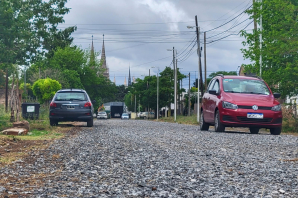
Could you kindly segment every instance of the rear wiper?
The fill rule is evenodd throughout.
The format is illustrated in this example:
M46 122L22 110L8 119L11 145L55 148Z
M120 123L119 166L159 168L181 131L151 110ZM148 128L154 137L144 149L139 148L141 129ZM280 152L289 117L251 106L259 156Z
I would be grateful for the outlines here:
M83 101L85 100L73 98L68 99L71 101Z

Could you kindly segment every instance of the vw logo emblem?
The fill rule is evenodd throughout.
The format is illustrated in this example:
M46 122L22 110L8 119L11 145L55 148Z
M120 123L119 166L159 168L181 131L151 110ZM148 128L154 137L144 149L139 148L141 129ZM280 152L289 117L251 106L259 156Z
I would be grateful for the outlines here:
M258 111L258 106L257 105L253 105L252 108L252 109L256 111L257 109Z

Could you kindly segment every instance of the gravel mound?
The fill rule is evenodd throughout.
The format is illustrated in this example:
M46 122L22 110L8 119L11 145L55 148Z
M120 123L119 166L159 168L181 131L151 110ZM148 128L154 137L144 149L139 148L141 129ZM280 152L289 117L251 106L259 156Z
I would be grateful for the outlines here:
M200 131L197 126L139 120L124 120L112 119L110 120L96 120L93 128L84 128L75 136L55 141L50 147L37 153L31 153L31 157L37 158L32 164L20 165L17 161L13 166L0 169L0 177L9 175L17 177L21 181L33 177L37 180L36 184L29 183L21 185L17 182L13 184L20 187L13 191L6 186L0 186L0 193L5 192L11 195L24 195L36 197L223 197L267 197L298 197L298 137L288 135L274 136L267 134L254 135L247 133L228 132L222 133Z

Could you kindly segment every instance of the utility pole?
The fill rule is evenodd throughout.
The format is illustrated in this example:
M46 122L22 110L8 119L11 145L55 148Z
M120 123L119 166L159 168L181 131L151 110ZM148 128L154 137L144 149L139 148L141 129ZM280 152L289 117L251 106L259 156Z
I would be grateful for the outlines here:
M183 112L183 95L182 91L181 92L180 99L180 107L181 115L185 114ZM183 86L182 84L183 82L182 78L181 81L181 90L182 90Z
M157 80L157 121L159 117L159 69L158 67Z
M175 56L174 58L174 62L173 63L175 66L174 75L174 120L176 123L177 108L177 60L175 65ZM173 46L173 50L174 52L174 48ZM177 53L176 51L176 55L177 57Z
M135 112L136 113L137 113L136 110L136 93L135 95L135 110L134 108Z
M189 83L188 96L188 116L190 116L190 71L189 73Z
M257 24L255 16L255 12L253 13L254 15L254 30L256 33L257 29ZM253 0L253 8L255 8L255 0Z
M207 71L206 67L207 69L206 62L206 32L204 32L204 63L205 77L204 75L205 79L204 77L205 81L205 92L207 89Z
M200 122L200 81L199 77L201 74L201 58L200 60L201 55L200 42L200 36L199 38L200 31L198 25L197 18L197 14L195 17L196 28L197 40L197 48L198 46L197 52L199 60L198 59L199 64L198 68L198 72L200 72L200 74L198 76L198 94L197 111L197 122Z
M24 66L24 93L27 100L26 87L26 66Z
M260 78L262 75L262 29L263 31L262 22L262 13L260 16ZM262 0L260 0L261 6L260 8L262 12Z
M5 111L7 114L8 110L8 67L6 70L6 81L5 90L6 88L5 93Z
M149 119L149 100L147 98L148 102L148 110L147 108L148 111L148 115L147 119ZM149 82L147 80L147 89L149 89ZM150 78L150 68L149 70L149 80Z

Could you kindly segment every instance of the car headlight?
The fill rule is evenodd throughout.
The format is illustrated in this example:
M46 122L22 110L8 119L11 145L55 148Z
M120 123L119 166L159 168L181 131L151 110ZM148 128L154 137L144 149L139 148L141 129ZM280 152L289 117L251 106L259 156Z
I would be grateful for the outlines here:
M224 101L223 100L222 105L223 108L232 109L238 109L238 106L235 104L229 102Z
M280 104L278 105L274 106L270 109L273 111L281 111L281 105Z

